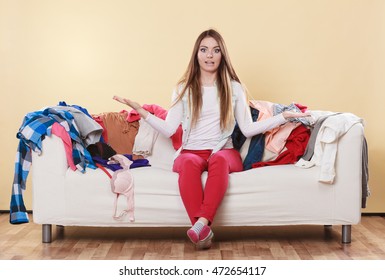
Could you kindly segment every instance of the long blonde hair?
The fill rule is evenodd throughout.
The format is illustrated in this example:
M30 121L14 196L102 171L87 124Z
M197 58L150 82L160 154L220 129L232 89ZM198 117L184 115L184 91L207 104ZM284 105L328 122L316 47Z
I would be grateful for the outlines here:
M221 61L217 71L217 78L216 82L220 104L220 126L222 130L230 127L234 120L234 117L232 105L232 88L231 81L233 80L241 83L231 63L224 40L218 32L212 29L210 29L201 33L196 40L188 66L182 78L178 81L178 85L182 85L182 89L179 96L175 102L176 103L182 99L186 93L188 94L188 98L190 110L192 112L191 121L192 128L196 124L201 111L202 104L201 83L200 79L201 75L200 67L198 61L197 55L202 40L207 37L210 37L217 41L219 45L221 53Z

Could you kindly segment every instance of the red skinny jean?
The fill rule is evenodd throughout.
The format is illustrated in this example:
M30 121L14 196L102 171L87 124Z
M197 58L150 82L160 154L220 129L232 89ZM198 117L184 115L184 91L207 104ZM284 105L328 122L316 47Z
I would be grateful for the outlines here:
M243 171L243 165L239 152L234 149L223 149L211 155L212 150L182 150L180 155L174 160L173 171L179 173L179 179L178 179L180 194L188 215L193 225L201 216L208 219L211 224L219 207L228 187L229 173ZM204 171L208 171L207 179L204 188L203 186L201 176Z

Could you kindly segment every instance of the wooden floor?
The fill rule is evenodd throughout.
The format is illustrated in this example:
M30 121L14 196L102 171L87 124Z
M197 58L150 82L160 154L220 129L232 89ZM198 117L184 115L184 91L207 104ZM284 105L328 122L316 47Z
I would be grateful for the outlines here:
M14 225L8 224L9 214L0 214L0 259L4 260L19 259L29 260L66 259L74 260L78 259L89 260L97 259L106 260L110 259L119 260L142 260L146 259L159 260L163 259L170 260L176 259L183 260L209 259L220 260L244 259L253 260L340 260L370 260L374 259L385 260L385 218L380 216L363 216L360 224L352 226L352 244L341 244L341 226L334 226L329 229L319 226L252 227L217 227L213 229L215 234L215 241L211 249L202 251L196 250L186 236L186 228L105 228L83 227L66 227L63 234L53 226L54 241L49 244L42 243L41 226L33 223Z

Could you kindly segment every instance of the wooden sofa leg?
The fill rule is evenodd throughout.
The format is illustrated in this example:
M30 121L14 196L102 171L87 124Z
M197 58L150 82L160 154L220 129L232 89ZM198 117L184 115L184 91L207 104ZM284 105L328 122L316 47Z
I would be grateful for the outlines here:
M347 243L351 243L351 225L342 225L342 243L347 244Z
M52 225L50 224L43 224L42 227L42 242L45 243L51 243L52 241Z

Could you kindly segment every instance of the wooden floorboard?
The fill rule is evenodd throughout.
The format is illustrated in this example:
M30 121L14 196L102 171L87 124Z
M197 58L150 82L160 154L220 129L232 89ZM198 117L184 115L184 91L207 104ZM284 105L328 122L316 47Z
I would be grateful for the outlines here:
M107 228L85 227L66 227L62 233L53 227L53 242L48 244L42 243L42 231L41 226L33 223L14 225L9 224L9 214L0 214L0 260L49 260L53 259L62 260L385 260L385 218L380 216L363 216L360 224L352 226L352 242L348 244L341 244L341 226L335 226L328 228L307 225L295 226L255 227L214 227L215 238L212 248L208 250L197 250L187 238L186 233L187 228Z

